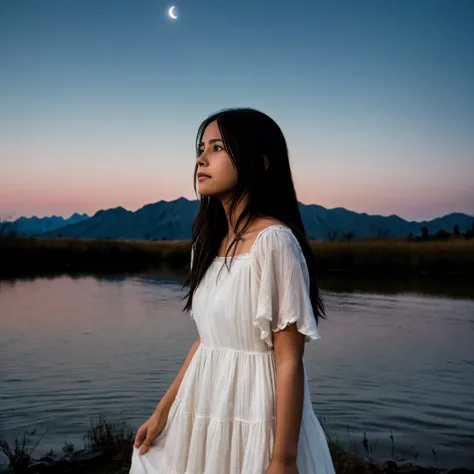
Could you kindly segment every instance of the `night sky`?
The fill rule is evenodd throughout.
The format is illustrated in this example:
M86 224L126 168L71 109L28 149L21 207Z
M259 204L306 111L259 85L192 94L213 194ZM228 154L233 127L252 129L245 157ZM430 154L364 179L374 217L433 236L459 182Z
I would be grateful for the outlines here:
M93 214L99 209L122 206L133 211L148 203L185 197L193 199L194 140L198 125L207 115L226 107L247 106L262 110L277 121L287 138L299 201L382 215L397 214L406 219L429 219L452 212L474 213L474 0L335 0L295 2L275 0L184 0L176 2L177 21L166 15L171 3L137 0L0 0L0 217L69 215L75 212Z

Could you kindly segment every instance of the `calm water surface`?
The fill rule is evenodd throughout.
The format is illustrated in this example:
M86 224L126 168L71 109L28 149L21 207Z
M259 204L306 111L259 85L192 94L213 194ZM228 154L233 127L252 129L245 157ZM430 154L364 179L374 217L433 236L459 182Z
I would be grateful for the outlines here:
M34 454L43 454L52 448L59 452L66 439L78 449L84 446L83 434L100 415L116 420L124 420L136 429L147 419L175 376L197 334L193 320L182 311L184 291L179 278L169 273L123 277L60 277L0 282L0 438L11 441L28 429L36 428L35 441L49 430ZM401 457L425 465L436 463L441 468L474 466L474 298L466 291L443 289L420 293L413 285L359 282L337 284L338 278L328 280L324 294L329 320L321 323L322 340L306 345L305 359L314 409L328 433L348 448L363 453L362 442L365 431L370 445L376 445L371 457L382 460Z

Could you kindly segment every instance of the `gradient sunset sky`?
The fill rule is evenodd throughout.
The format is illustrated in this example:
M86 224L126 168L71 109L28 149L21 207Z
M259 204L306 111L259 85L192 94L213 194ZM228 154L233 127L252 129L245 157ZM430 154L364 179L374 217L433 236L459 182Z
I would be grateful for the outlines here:
M474 213L474 0L317 0L298 2L275 0L176 0L177 21L166 16L171 3L145 0L1 0L0 9L0 217L7 218L59 215L68 217L75 212L93 214L98 210L121 206L134 211L148 203L185 197L193 199L194 140L199 123L214 111L233 106L250 106L264 111L278 122L287 138L299 201L382 215L397 214L406 219L429 219L452 212Z

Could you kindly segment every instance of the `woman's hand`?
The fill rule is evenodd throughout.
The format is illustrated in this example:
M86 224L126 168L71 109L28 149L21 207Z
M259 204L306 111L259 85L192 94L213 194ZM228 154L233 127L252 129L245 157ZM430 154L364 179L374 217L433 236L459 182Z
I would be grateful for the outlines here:
M138 430L135 438L134 445L135 448L139 449L139 454L143 454L148 451L154 439L161 433L164 428L166 424L167 418L167 414L162 412L155 412Z
M266 471L266 474L299 474L297 467L296 461L287 462L275 460L272 460L269 465Z

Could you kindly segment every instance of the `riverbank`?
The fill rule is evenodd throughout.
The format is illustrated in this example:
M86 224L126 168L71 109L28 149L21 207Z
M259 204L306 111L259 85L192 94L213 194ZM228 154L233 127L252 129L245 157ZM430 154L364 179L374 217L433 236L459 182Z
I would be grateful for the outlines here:
M10 447L7 441L0 439L0 452L8 457L10 464L4 471L0 470L0 474L58 474L62 473L85 474L128 474L129 471L135 433L126 423L110 422L101 417L96 424L91 423L91 427L84 436L85 444L84 449L74 450L74 446L65 442L61 456L51 451L37 459L31 456L41 440L41 438L32 449L30 445L32 441L26 431L22 439L14 441L15 448ZM447 470L439 468L436 464L436 456L434 452L434 466L422 466L407 462L393 460L401 458L395 455L395 442L391 434L393 458L382 463L373 461L374 449L365 435L360 447L363 451L363 455L357 454L357 446L352 446L354 453L343 448L339 442L326 435L335 468L337 474L450 474L474 474L474 470L465 468Z
M102 272L123 273L149 270L166 266L177 269L186 269L189 264L191 242L187 240L179 241L137 241L98 239L78 239L23 237L0 237L0 277L33 276L67 273ZM378 240L328 241L310 243L321 274L335 272L357 272L377 275L400 274L454 274L474 276L474 240L416 241L382 239Z

